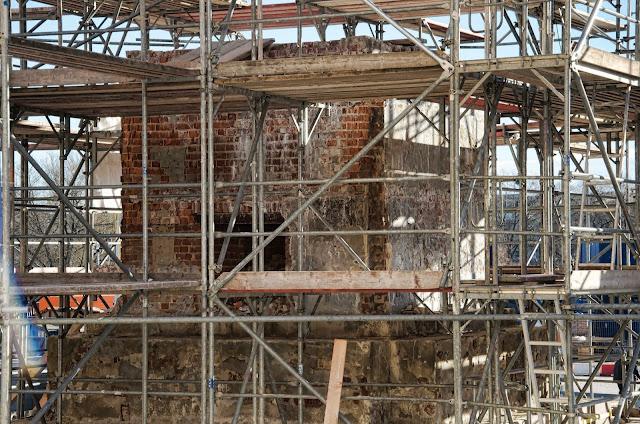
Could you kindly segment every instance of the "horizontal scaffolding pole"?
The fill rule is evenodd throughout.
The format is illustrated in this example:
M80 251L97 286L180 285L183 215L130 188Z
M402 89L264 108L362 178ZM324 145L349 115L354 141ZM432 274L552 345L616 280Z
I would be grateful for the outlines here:
M357 178L339 179L332 184L336 185L354 183L396 183L437 180L449 181L449 174L442 174L440 175L420 175L400 177L385 177L363 178ZM319 185L327 183L328 179L309 179L305 180L268 181L258 181L252 182L248 181L244 184L240 182L216 182L214 187L219 188L239 187L243 185L250 186L267 186L303 185Z
M583 316L571 314L528 313L526 314L495 314L463 315L447 314L425 315L310 315L284 316L214 316L204 317L198 316L186 317L113 317L61 318L45 318L22 319L18 318L4 320L10 325L37 325L56 324L60 325L81 323L86 324L160 324L217 323L272 323L295 322L375 322L386 321L391 322L414 321L418 322L429 321L493 321L544 320L564 320L575 321L593 319L593 316ZM608 316L610 320L638 319L638 314L617 314L613 316Z
M142 184L112 184L110 185L84 185L62 186L57 187L62 190L74 190L97 189L122 189L126 190L133 189L141 189L143 188ZM149 184L149 189L174 188L189 188L200 189L201 187L199 183L168 183L164 184ZM29 186L25 187L19 186L10 188L13 191L52 191L53 189L48 186Z

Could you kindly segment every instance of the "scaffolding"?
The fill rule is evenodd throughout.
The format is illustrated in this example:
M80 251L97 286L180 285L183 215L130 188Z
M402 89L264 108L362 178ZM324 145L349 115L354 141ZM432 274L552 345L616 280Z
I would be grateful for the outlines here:
M640 153L634 143L639 136L640 31L638 2L564 1L538 0L534 2L315 0L278 4L229 0L64 2L19 0L15 10L7 0L1 8L2 229L2 364L17 364L15 373L1 373L0 422L11 422L12 403L42 392L24 354L25 325L58 326L57 350L58 370L62 370L66 334L76 325L103 325L103 329L69 374L46 377L57 384L29 422L44 422L54 404L57 422L63 422L63 397L91 392L69 389L76 376L119 324L142 326L140 390L127 392L142 399L142 422L149 422L149 396L200 398L201 423L214 423L217 398L253 399L253 422L265 422L266 401L297 398L299 424L306 421L304 398L328 402L318 382L309 381L302 368L305 348L305 325L315 322L438 322L446 331L453 345L453 383L402 384L406 388L446 388L453 399L401 396L343 396L343 401L443 403L453 406L452 423L513 422L516 416L527 416L527 422L573 423L598 421L597 404L616 404L610 421L619 424L639 395L632 371L624 375L619 395L598 395L594 387L603 364L627 356L633 370L640 355L637 324L640 246L638 239ZM295 121L300 145L305 146L326 106L332 102L399 98L411 101L330 178L308 180L300 155L295 180L265 181L261 131L268 109L287 109ZM450 214L447 228L343 230L324 220L326 231L305 230L301 214L310 210L323 220L313 204L335 185L440 181L450 186ZM440 122L423 117L442 137L449 156L448 171L441 174L351 178L347 172L425 100L439 106ZM201 230L179 235L200 240L201 262L198 277L149 276L149 238L176 237L177 233L149 233L149 199L172 195L196 197L200 204ZM301 306L290 315L262 315L262 303L278 292L298 297L343 291L366 292L443 293L441 311L422 314L319 315ZM148 120L151 115L199 114L201 178L198 183L152 184L149 180ZM201 333L200 378L195 391L152 391L148 368L150 324L198 324ZM432 234L449 239L443 270L374 271L348 244L347 235ZM218 181L214 176L214 120L219 111L251 110L255 132L240 181ZM98 131L95 119L112 116L141 116L140 184L98 185L92 173L123 142L118 131ZM401 34L412 48L405 52L350 56L302 57L307 26L324 42L331 26L340 25L345 37L356 35L356 27L368 27L378 41L388 33ZM254 342L240 390L220 394L214 365L215 325L222 323L238 325ZM97 230L91 214L98 189L122 189L122 198L141 198L143 224L139 234ZM326 272L304 269L303 246L307 237L334 236L363 270ZM169 288L201 294L201 315L174 317L148 317L148 293ZM298 206L275 229L265 230L265 187L295 188ZM484 126L471 169L461 166L461 119L471 110L484 111ZM297 239L296 270L265 272L265 248L280 235ZM465 374L462 340L465 331L485 326L487 350L481 376ZM297 324L297 369L263 337L266 323ZM297 59L264 59L265 30L294 30L298 51ZM484 237L485 274L467 280L461 273L465 237ZM147 57L150 47L199 47L189 53L194 67L154 63ZM251 237L253 250L226 272L220 272L231 238ZM131 238L141 239L142 266L134 273L112 247ZM521 343L504 366L497 347L505 325L520 328ZM59 263L55 274L29 273L52 240ZM287 373L297 393L279 393L265 357L272 357ZM94 302L108 306L103 294L129 294L116 316L93 315ZM233 231L241 204L250 189L253 203L251 232ZM215 204L220 195L235 198L227 229L214 224ZM59 175L51 176L33 152L56 149L59 154ZM38 210L48 211L48 225L42 234L28 234L28 218ZM119 273L92 273L96 251L119 269ZM233 295L244 296L251 315L236 315L225 302ZM81 254L85 273L71 273L64 258L73 249ZM229 43L243 44L250 61L229 62ZM591 329L606 318L615 324L614 334L597 339ZM39 313L38 302L48 302L54 316L26 318L28 308ZM498 161L511 154L517 175L504 175ZM482 225L472 221L470 209L476 205L484 212ZM125 315L136 302L142 302L142 317ZM573 373L577 363L589 364L586 378ZM573 333L580 323L588 325L585 341ZM31 186L29 174L34 172L47 186ZM138 56L122 57L126 45L139 49ZM23 287L12 285L13 262ZM27 298L27 309L11 300L20 294ZM73 171L66 166L74 154L81 158ZM74 233L64 230L71 219L80 224ZM117 396L118 391L98 390L95 394ZM524 394L524 402L513 401L515 392ZM501 262L502 250L515 260ZM518 371L514 365L523 358L526 366ZM547 363L535 359L542 350ZM171 38L152 39L161 32Z

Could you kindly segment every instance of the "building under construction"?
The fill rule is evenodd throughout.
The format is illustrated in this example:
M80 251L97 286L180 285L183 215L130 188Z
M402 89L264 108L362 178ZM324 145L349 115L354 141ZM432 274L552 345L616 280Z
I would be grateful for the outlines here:
M640 132L640 1L312 0L263 4L263 0L19 0L1 5L2 239L2 364L0 422L61 423L492 423L633 423L640 390L633 373L639 358L640 237L639 152L635 144Z

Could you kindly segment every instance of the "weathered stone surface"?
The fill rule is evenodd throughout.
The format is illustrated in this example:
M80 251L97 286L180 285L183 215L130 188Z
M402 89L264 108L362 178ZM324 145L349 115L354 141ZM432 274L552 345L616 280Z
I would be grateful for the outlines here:
M452 346L450 336L393 338L383 337L349 339L343 390L344 396L405 396L428 399L441 399L446 402L398 402L359 400L343 400L341 409L355 424L420 422L436 424L452 422L453 408L447 401L452 395L452 389L428 387L429 384L451 384L453 380ZM79 373L78 379L105 378L104 382L75 382L71 389L121 391L122 395L67 395L63 404L66 423L103 423L140 422L141 396L127 393L141 390L141 346L139 338L117 337L109 340ZM150 391L175 391L195 393L194 397L176 396L149 396L150 420L155 423L195 422L199 420L200 360L201 346L199 337L151 337L149 347L149 380L163 380L150 383ZM216 423L230 423L236 402L222 396L238 392L245 374L252 342L245 338L221 338L216 341L215 360L216 394ZM324 394L329 375L333 338L313 331L305 343L304 376ZM463 336L463 355L464 373L467 378L481 374L487 347L485 333L476 333ZM67 339L67 352L73 352L63 358L63 368L66 373L90 346L91 340L81 334ZM297 346L294 339L267 338L267 342L288 361L292 367L297 368ZM297 394L297 389L292 378L282 366L271 359L270 363L279 393ZM321 422L324 410L318 401L309 400L305 402L305 422ZM500 351L513 352L520 338L508 336L518 330L508 329L501 339ZM287 420L296 420L297 400L286 397L282 402ZM267 400L267 423L280 423L275 400ZM248 423L251 416L251 402L247 399L244 403L240 422ZM49 356L49 375L56 375L56 348L51 348ZM367 383L411 384L424 386L411 388L381 387ZM506 353L500 356L503 365L510 356ZM49 339L50 346L55 346L57 339Z

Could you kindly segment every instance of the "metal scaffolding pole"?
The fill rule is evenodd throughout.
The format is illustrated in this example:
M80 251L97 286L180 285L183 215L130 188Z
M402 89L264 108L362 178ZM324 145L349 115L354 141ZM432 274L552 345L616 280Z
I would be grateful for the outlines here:
M11 242L10 237L11 225L10 180L12 166L10 124L9 75L11 64L11 59L9 55L9 47L11 2L7 1L2 4L0 12L0 54L0 69L2 73L0 77L0 111L2 122L2 182L1 186L2 194L2 313L3 320L2 327L2 345L1 366L3 370L0 380L0 424L9 424L11 417L11 402L10 391L12 383L12 360L11 335L12 329L8 321L9 316L8 311L11 306L10 291L12 265L10 261L11 255Z
M451 229L450 246L450 266L449 271L451 280L452 294L452 310L454 315L461 315L460 282L460 267L461 263L460 256L460 227L461 223L460 198L461 189L459 176L460 164L460 71L459 63L460 57L460 5L458 0L451 0L450 5L450 14L451 18L450 29L451 44L450 49L450 61L453 66L453 74L450 80L449 111L450 115L449 150L450 198L450 225ZM455 424L463 424L463 390L462 385L463 381L461 323L455 320L452 324L453 337L454 415Z
M148 129L148 110L147 106L148 82L146 78L141 81L141 137L142 151L141 155L142 211L142 281L147 282L149 278L149 225L149 178L148 174L149 160ZM149 411L148 402L148 382L149 366L148 325L142 324L142 357L141 361L142 387L141 412L143 424L147 424ZM143 62L147 61L148 40L146 0L139 0L140 22L140 57ZM149 306L147 290L142 292L142 317L148 317Z

